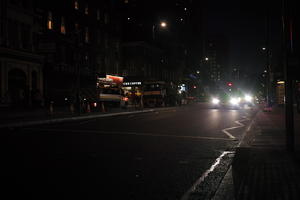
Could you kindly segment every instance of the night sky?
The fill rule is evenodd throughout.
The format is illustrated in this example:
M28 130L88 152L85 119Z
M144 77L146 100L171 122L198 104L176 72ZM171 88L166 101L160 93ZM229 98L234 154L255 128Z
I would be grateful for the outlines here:
M281 29L280 25L281 21L280 14L280 1L272 1L272 5L265 1L256 1L258 0L246 1L230 0L226 1L212 0L205 5L204 12L204 29L207 36L214 34L223 35L229 39L229 61L230 67L239 67L249 73L253 72L257 73L263 71L265 58L260 50L260 48L266 44L267 33L266 29L268 8L270 8L270 43L274 59L277 56L281 42L280 35Z
M228 50L225 54L228 58L228 69L238 68L248 74L257 75L261 73L267 68L266 63L266 51L262 52L262 48L267 46L267 20L269 15L269 41L272 57L272 61L271 65L276 66L275 68L280 68L279 63L279 56L281 45L281 0L229 0L225 1L219 0L211 0L207 1L195 0L176 0L183 4L192 2L192 13L198 12L202 15L193 15L197 19L193 19L193 25L201 27L199 37L204 37L203 39L207 40L218 37L225 38L225 43L229 44ZM182 13L177 13L178 17L171 14L175 4L173 0L163 0L165 1L154 0L150 1L146 0L136 0L135 2L140 5L140 23L150 24L159 21L163 19L170 22L168 26L169 33L174 33L179 25L170 19L172 18L176 19L182 17ZM199 20L199 24L195 24L196 21ZM152 14L150 10L155 11ZM197 38L193 38L195 41ZM200 43L194 42L200 45ZM193 37L198 37L194 35Z

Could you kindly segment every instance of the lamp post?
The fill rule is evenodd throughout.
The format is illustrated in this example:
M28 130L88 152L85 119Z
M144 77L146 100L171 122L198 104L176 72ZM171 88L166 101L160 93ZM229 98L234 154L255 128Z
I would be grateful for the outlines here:
M283 35L282 39L283 49L283 63L284 67L285 85L285 111L286 145L286 149L290 152L294 152L295 148L295 137L294 119L293 96L293 82L291 68L291 62L290 57L294 54L293 49L293 27L292 18L293 18L291 10L294 2L287 0L282 0L282 27Z
M152 36L153 42L155 39L155 29L157 25L158 24L153 24L152 27ZM158 27L165 28L167 27L167 23L165 21L161 21L158 25L160 26Z
M75 102L77 102L77 106L78 112L79 116L81 113L81 98L80 94L81 82L81 56L77 56L75 61L76 71L76 84L75 82L76 87ZM71 36L74 42L74 47L75 52L79 53L81 47L80 46L80 34L82 33L82 29L80 29L72 32Z
M266 52L266 65L267 69L263 71L265 72L263 73L266 73L266 93L267 107L270 107L271 105L271 85L273 80L272 80L271 63L271 51L269 47L262 47L262 50Z

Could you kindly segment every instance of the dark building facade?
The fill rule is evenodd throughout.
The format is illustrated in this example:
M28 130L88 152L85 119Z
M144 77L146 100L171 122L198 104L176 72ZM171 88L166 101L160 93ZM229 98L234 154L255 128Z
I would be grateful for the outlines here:
M120 18L118 10L119 2L107 0L100 1L86 0L71 0L61 1L55 0L49 1L27 0L4 0L0 2L0 48L1 104L6 105L14 104L19 105L31 105L35 99L37 91L39 99L43 98L43 102L53 102L58 105L64 105L73 101L84 99L88 99L95 100L97 97L96 86L96 80L98 76L105 76L106 74L121 75L121 56L120 39L121 29Z
M118 74L120 65L120 43L119 39L120 29L116 10L117 6L111 1L72 0L68 0L63 2L55 0L53 1L36 1L37 22L40 28L38 46L39 53L45 56L45 91L48 101L54 101L61 105L65 101L74 101L78 98L94 101L96 97L96 77L106 73Z
M38 100L43 94L43 57L39 55L35 46L36 41L37 29L35 22L34 9L33 0L27 0L20 1L16 0L2 0L0 3L0 79L1 86L0 91L1 105L5 106L22 107L30 106Z
M160 49L145 42L131 42L123 44L123 57L126 62L124 62L123 76L126 78L146 81L151 81L160 80L171 81L175 79L175 75L174 71L167 71L168 64L165 58L164 52Z
M232 81L231 70L229 66L228 57L228 42L225 37L219 36L209 36L211 37L207 39L205 43L204 53L204 57L202 61L202 70L206 78L205 82L209 84L214 87L217 86L217 87L222 86L228 81Z

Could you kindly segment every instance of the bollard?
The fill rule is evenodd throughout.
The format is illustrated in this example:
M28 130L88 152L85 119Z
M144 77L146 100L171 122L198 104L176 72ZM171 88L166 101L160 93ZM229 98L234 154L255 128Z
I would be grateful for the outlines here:
M87 103L87 113L90 113L91 112L90 105L91 104Z
M105 112L105 109L104 102L101 102L101 111L104 112Z
M51 101L50 103L49 110L50 115L52 115L54 111L53 104L55 102Z
M75 109L74 108L74 104L72 102L70 105L70 110L72 114L74 113Z
M141 109L144 109L143 96L142 96L140 101L141 107Z

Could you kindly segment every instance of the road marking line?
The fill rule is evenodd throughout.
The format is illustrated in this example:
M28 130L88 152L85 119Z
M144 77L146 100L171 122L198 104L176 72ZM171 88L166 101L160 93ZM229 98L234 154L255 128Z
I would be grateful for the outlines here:
M243 118L245 118L240 120L234 121L234 122L240 126L236 126L223 129L222 132L226 134L228 137L232 139L236 139L236 137L235 137L230 133L227 131L232 130L238 128L240 128L246 126L242 123L240 123L246 121L250 120L250 119L244 116Z
M229 138L233 139L237 139L226 130L230 130L228 129L223 129L222 132L225 133L228 137L229 135ZM235 127L234 126L234 128L235 128Z
M224 138L211 137L191 136L187 136L163 134L145 133L130 132L112 131L108 131L88 130L84 130L60 129L52 129L32 128L25 128L25 130L39 131L54 132L59 132L78 133L91 133L95 134L112 135L130 135L141 136L160 137L179 138L189 139L208 140L215 140L232 141L232 139Z
M201 176L192 186L181 198L181 200L188 200L190 195L195 191L196 191L197 187L201 184L210 173L214 171L216 167L220 164L221 159L228 154L234 153L230 151L224 151L215 161L208 170L205 171Z

